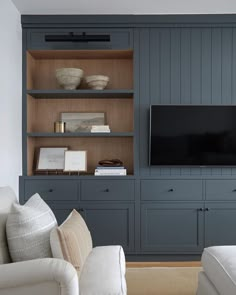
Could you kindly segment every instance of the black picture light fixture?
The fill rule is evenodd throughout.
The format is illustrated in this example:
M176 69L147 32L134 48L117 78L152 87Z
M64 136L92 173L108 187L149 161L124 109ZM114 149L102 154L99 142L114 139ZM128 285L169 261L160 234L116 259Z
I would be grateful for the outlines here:
M83 33L79 35L75 34L72 32L68 33L70 34L60 35L45 35L45 41L48 42L110 42L110 35L94 35L86 34L84 31Z

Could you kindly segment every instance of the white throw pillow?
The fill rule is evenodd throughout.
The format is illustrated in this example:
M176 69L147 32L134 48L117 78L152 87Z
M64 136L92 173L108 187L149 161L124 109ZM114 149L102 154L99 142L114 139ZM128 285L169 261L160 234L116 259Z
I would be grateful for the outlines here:
M42 199L38 194L35 194L22 206L18 204L13 204L12 208L12 212L8 216L6 226L7 238L9 249L10 254L13 262L15 262L34 259L48 257L52 257L50 245L50 233L53 228L58 225L55 217L52 211L46 203Z

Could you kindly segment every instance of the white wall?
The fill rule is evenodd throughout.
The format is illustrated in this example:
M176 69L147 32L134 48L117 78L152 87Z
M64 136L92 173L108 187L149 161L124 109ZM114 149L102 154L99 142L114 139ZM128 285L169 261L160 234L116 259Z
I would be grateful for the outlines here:
M18 188L19 176L21 172L21 104L22 96L21 92L22 78L22 61L21 57L22 53L22 42L21 33L20 14L16 8L10 0L0 0L0 186L10 185L18 196Z
M230 13L236 13L236 0L161 0L148 0L142 1L138 0L119 0L117 1L105 0L40 0L12 0L13 2L22 14L198 14Z

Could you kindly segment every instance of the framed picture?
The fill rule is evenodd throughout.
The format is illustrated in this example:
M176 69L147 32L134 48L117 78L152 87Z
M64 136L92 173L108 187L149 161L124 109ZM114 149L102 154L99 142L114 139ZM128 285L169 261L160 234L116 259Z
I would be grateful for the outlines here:
M65 151L65 160L64 171L79 171L77 172L83 171L87 171L87 151Z
M69 150L68 149L67 147L40 147L38 153L36 168L37 171L46 170L63 170L64 168L65 151Z
M91 130L92 125L105 125L105 113L101 112L81 112L77 113L61 113L61 121L65 122L65 128L66 132L90 132Z

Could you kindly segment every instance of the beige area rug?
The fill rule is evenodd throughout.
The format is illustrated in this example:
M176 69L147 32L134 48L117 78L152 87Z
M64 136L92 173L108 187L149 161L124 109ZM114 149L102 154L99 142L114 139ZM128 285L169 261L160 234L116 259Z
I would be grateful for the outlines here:
M191 295L195 295L197 288L198 273L203 268L199 267L151 267L149 268L128 268L126 276L128 291L128 295Z

